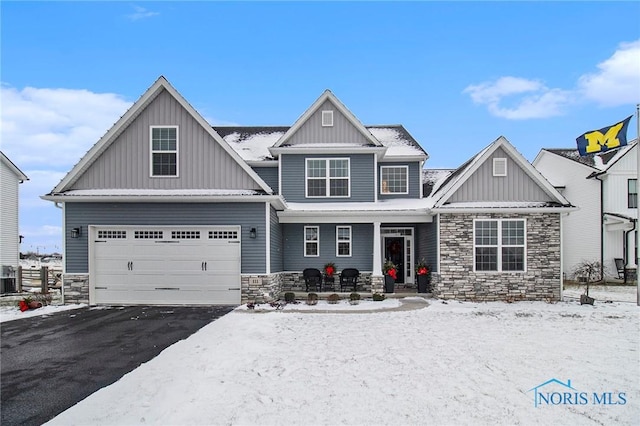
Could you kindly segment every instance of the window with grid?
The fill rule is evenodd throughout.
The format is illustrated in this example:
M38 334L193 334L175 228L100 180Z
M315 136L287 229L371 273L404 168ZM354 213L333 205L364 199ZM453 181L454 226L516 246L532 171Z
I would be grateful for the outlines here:
M336 229L336 256L341 257L347 257L351 256L351 235L352 235L350 226L337 226Z
M381 194L408 194L408 166L381 166Z
M350 164L349 159L306 159L306 196L311 198L314 197L350 197Z
M503 219L501 220L478 220L474 222L474 253L475 271L525 271L525 243L526 239L525 230L525 220L511 220Z
M319 227L315 226L304 226L304 238L305 236L304 245L304 257L315 257L319 256Z
M637 179L628 179L628 208L636 208L638 207L637 196Z
M151 127L151 176L178 176L178 171L177 161L178 153L178 129L176 125L171 127Z

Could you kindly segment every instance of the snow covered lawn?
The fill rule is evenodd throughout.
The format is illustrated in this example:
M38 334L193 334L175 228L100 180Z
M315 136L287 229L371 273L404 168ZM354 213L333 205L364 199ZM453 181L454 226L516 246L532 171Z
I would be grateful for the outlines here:
M49 422L56 425L113 425L152 424L173 425L234 424L242 425L389 424L637 424L640 417L640 309L633 303L598 303L594 306L571 303L546 304L541 302L499 303L465 303L430 300L431 305L423 309L343 313L332 312L250 311L238 309L163 351L159 356L130 373L112 385L97 392ZM534 388L552 379L571 384L573 393L584 393L585 399L569 395L569 401L579 401L585 404L534 404ZM537 390L561 395L568 389L554 383ZM602 404L604 400L624 404ZM592 398L597 393L600 404Z
M35 309L32 309L22 312L15 306L0 306L0 322L10 321L18 319L36 316L46 316L58 312L76 309L89 306L85 304L74 304L70 305L50 305Z

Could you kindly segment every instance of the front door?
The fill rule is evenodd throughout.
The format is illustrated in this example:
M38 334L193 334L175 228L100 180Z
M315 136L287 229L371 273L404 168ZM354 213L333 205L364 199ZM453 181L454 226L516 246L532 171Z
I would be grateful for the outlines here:
M405 237L384 237L385 243L384 245L385 249L385 259L389 260L395 264L397 268L397 276L396 283L405 283L405 261L404 254L405 250L404 246L405 242Z

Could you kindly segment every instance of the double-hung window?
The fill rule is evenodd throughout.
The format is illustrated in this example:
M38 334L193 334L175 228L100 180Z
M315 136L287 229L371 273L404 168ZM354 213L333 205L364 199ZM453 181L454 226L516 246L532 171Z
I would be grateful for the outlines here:
M178 176L178 126L151 126L151 177L174 177Z
M408 194L408 166L381 166L381 194Z
M319 256L319 226L304 226L304 257L315 257Z
M526 266L525 244L526 240L526 223L524 219L502 219L498 220L474 220L474 271L524 271Z
M317 158L306 159L306 197L312 198L325 197L340 197L344 198L350 196L350 162L348 158L331 158L327 159Z
M637 179L628 179L628 208L637 208L638 206Z
M336 226L336 257L351 257L351 240L352 230L351 226Z

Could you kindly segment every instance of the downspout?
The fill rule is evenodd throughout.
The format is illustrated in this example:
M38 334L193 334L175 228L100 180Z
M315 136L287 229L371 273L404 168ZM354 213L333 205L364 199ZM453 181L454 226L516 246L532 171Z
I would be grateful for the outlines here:
M628 262L628 248L629 244L628 239L629 234L635 231L636 229L637 223L637 219L633 220L633 228L628 231L624 232L623 250L625 266L625 268Z
M66 270L66 229L65 225L66 221L65 222L64 204L59 204L61 203L56 201L54 204L55 207L61 209L63 212L62 217L63 215L62 222L63 238L62 242L63 262L63 270L61 288L61 301L64 306L65 302L64 278Z
M604 201L603 188L604 182L600 179L598 175L594 176L600 183L600 209L601 229L601 233L600 238L601 236L600 247L600 276L604 281Z

